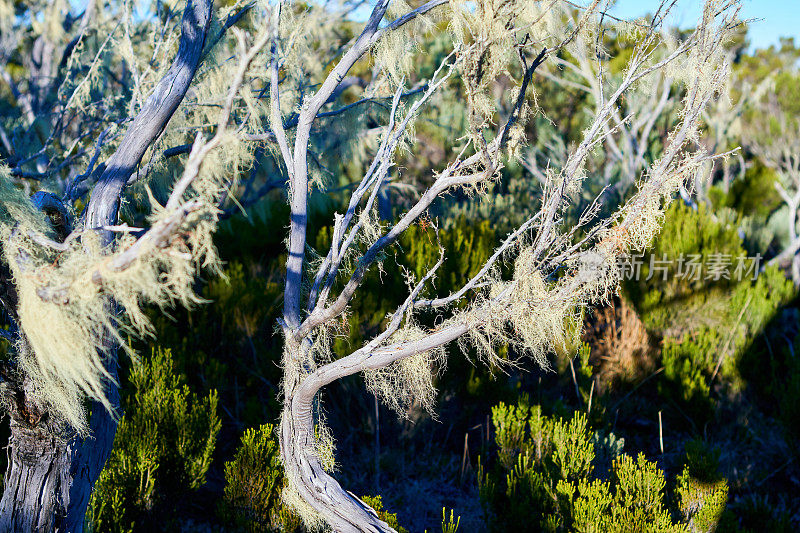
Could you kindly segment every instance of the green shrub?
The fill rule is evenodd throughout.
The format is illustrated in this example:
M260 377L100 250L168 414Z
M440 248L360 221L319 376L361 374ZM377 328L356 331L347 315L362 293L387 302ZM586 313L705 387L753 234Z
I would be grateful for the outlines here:
M738 349L763 328L779 306L786 303L794 294L793 286L780 271L773 267L766 268L754 281L752 267L757 266L746 254L736 224L724 213L714 214L702 204L695 210L676 202L667 212L663 228L652 249L642 258L641 279L625 281L624 287L631 301L635 303L642 320L648 329L661 335L677 338L703 327L722 330L721 341L729 341L725 338L730 334L729 349ZM690 256L696 256L703 267L701 276L684 275L690 270L686 262ZM650 272L651 258L655 261L667 260L669 265L665 282L662 271ZM709 273L708 267L715 262L726 265L729 279ZM679 262L682 257L684 262L679 273Z
M707 421L713 416L714 404L710 396L709 382L715 368L721 344L717 330L703 328L694 335L687 333L682 340L665 339L662 349L662 362L664 369L663 379L659 383L659 394L671 398L687 409L692 416Z
M730 287L735 284L731 279L706 279L706 268L713 260L715 255L728 257L731 275L740 258L745 258L746 254L734 223L719 218L701 203L695 211L681 202L676 202L667 211L663 227L652 248L641 259L641 274L639 279L627 280L624 285L631 301L635 303L641 318L648 330L665 335L680 336L697 325L714 325L723 320L734 320L738 310L731 310L729 303ZM696 277L686 262L680 264L681 257L685 260L693 256L703 267L700 275ZM661 270L651 270L650 265L666 259L668 263L666 281Z
M204 483L220 427L220 421L216 414L217 396L213 391L202 399L191 393L182 375L175 373L170 351L157 348L139 364L134 364L130 376L129 395L123 399L125 415L120 419L113 449L106 465L95 486L90 503L88 517L89 526L93 531L124 532L146 529L169 530L172 526L167 517L174 515L175 504Z
M611 508L611 523L614 527L609 530L634 532L641 531L680 531L684 529L678 524L674 524L663 503L666 483L663 473L654 462L648 461L643 454L639 454L636 460L626 455L622 455L614 461L614 486L616 494Z
M525 531L636 532L648 531L679 532L713 532L726 505L728 488L725 480L710 482L694 478L694 471L703 471L701 465L714 464L714 457L699 456L699 451L692 448L692 459L677 480L677 500L671 503L666 496L666 480L662 470L640 453L636 459L620 453L611 461L609 477L604 476L597 457L610 455L609 450L621 451L621 444L610 435L603 439L588 428L585 415L577 413L568 421L543 416L539 406L529 406L525 397L516 405L499 404L491 411L495 429L496 458L486 468L480 461L478 467L479 492L488 528L492 531ZM673 518L670 508L678 509L682 515L677 519ZM596 455L596 447L606 449Z
M721 452L718 447L714 446L699 438L696 438L688 441L684 444L686 465L689 469L689 474L693 477L701 481L714 482L720 479L718 472Z
M637 280L628 280L623 284L627 295L635 305L648 331L664 339L660 356L664 372L657 380L660 396L678 404L694 423L702 425L710 420L715 411L716 401L712 394L714 382L721 383L732 392L741 392L750 378L743 377L742 359L782 306L796 294L794 287L781 271L773 266L767 268L752 280L757 265L747 254L737 226L740 222L730 210L722 209L715 213L701 203L696 210L676 202L667 212L663 229L652 248L642 259L641 277ZM691 257L704 267L699 277L680 275L688 271L686 260ZM725 262L729 280L709 272L709 264ZM669 266L665 281L661 271L650 272L651 261L665 260Z
M676 402L701 424L707 422L714 414L715 400L710 396L713 380L724 381L735 391L741 391L748 380L743 375L754 371L748 369L754 362L748 350L783 304L793 296L794 289L790 281L773 266L763 271L755 282L744 282L733 287L727 299L730 310L727 318L714 325L698 325L678 339L667 337L662 345L661 358L664 371L658 382L659 394ZM764 359L756 363L759 367L755 374L763 374Z
M517 405L508 405L501 403L492 409L497 458L493 468L487 471L479 463L478 476L481 500L491 529L498 531L524 530L538 527L559 531L564 525L559 506L571 499L567 494L575 489L572 484L587 478L593 469L594 447L585 416L580 413L568 421L543 416L540 406L527 406L527 398L523 397Z
M280 461L279 446L274 434L273 425L265 424L256 429L249 429L244 432L239 446L232 461L225 463L225 473L226 485L223 499L219 507L220 515L226 522L232 523L240 529L248 532L269 531L279 531L290 532L299 531L301 523L300 518L284 506L281 500L281 495L285 482Z
M715 482L706 482L698 480L690 475L690 466L686 465L682 473L678 478L678 484L677 489L679 505L684 520L687 524L690 531L698 533L709 533L715 531L726 505L728 497L728 484L723 480Z
M396 513L391 513L383 507L382 496L377 496L373 497L367 496L363 496L362 499L365 503L372 507L377 514L379 518L385 522L399 533L408 533L408 530L399 525Z

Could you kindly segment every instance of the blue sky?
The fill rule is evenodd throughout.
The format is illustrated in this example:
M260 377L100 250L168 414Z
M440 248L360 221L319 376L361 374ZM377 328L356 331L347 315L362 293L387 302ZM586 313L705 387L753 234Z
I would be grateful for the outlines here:
M800 42L800 0L743 0L743 8L740 16L746 20L755 19L750 24L748 35L752 48L764 48L778 43L779 37L794 37L796 42ZM612 8L611 13L622 18L631 18L641 16L653 12L659 4L659 0L618 0L617 4ZM671 15L673 22L682 27L693 26L699 17L702 4L702 0L680 0Z
M800 0L742 0L743 4L741 15L745 20L751 20L748 37L753 48L765 48L773 44L778 44L779 37L794 37L796 42L800 42ZM611 9L611 13L621 18L636 18L653 12L660 3L660 0L617 0L616 5ZM703 0L679 0L671 15L671 22L682 27L693 27L700 16ZM366 19L375 0L355 13L355 18ZM133 0L145 12L150 6L153 0ZM87 0L70 0L74 6L85 6ZM585 5L591 3L587 0L576 0L576 3Z

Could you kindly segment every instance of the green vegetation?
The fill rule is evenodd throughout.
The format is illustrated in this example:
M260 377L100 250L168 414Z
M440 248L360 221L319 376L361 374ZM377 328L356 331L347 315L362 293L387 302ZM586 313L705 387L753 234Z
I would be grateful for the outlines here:
M585 414L577 413L568 421L543 415L541 406L529 404L524 396L517 405L500 404L492 409L496 448L490 450L494 459L477 470L481 500L485 508L486 528L492 531L570 531L593 532L627 531L702 532L714 531L729 498L727 481L706 482L693 477L696 470L687 465L675 483L675 501L667 499L665 472L641 453L634 458L621 452L622 444L619 440L613 450L603 449L602 458L612 457L610 464L599 461L595 450L604 446L589 427Z
M186 498L205 483L221 424L217 414L217 395L214 391L202 398L190 392L183 376L175 371L171 351L158 348L130 369L128 394L123 403L125 414L119 421L115 447L93 491L88 520L94 531L125 532L147 529L175 527L172 518Z
M274 434L275 427L265 424L256 429L249 429L244 432L239 446L232 461L226 463L224 468L226 484L223 499L219 507L220 516L225 523L247 532L270 531L294 532L300 530L300 519L282 504L281 495L284 485L283 473L281 467L277 440Z
M397 532L621 532L750 533L800 531L800 302L791 259L775 262L792 244L792 207L780 189L794 195L792 171L771 149L791 145L800 121L800 47L788 40L768 50L748 50L745 30L728 45L734 65L730 93L711 105L699 143L714 152L742 149L697 170L690 200L676 194L657 237L635 256L638 276L623 281L614 297L571 311L558 325L577 334L537 366L514 348L513 338L498 336L497 359L489 366L474 346L453 344L439 357L424 360L420 372L436 389L428 398L410 395L390 412L357 376L329 384L311 410L329 426L336 450L336 477ZM276 431L281 412L284 341L281 331L289 196L273 144L258 142L231 160L213 161L214 172L230 172L232 182L254 176L255 190L232 187L213 238L221 276L170 267L179 259L193 265L205 259L194 247L190 259L170 247L146 275L167 287L148 303L137 296L127 299L136 324L108 319L120 336L136 330L147 335L130 341L131 358L120 350L121 411L114 448L91 496L86 528L96 532L175 531L309 532L284 493L286 483ZM408 285L421 277L447 252L423 298L449 295L478 273L504 237L541 206L546 172L558 172L591 120L597 104L578 68L574 49L564 48L534 74L527 96L531 113L518 158L508 159L481 199L462 189L443 195L393 246L386 248L337 323L325 325L332 360L351 352L380 331L408 294ZM374 133L389 119L382 87L368 93L355 84L334 105L359 104L345 113L318 118L312 144L326 147L328 157L310 164L308 259L320 262L334 235L333 213L346 210L348 194L363 176L377 147ZM463 87L451 79L413 130L422 152L399 154L382 188L372 224L388 229L404 214L461 145L454 133L473 119ZM28 125L13 90L0 82L0 144L1 172L18 164L33 173L40 149L53 160L39 162L61 182L88 168L93 144L43 144L52 126L40 119ZM124 124L126 108L139 106L161 64L150 45L151 29L141 26L132 41L155 60L117 66L98 50L104 34L117 30L108 21L89 30L77 53L97 53L105 72L92 70L90 93L80 95L80 106L105 98L115 101L110 118ZM585 191L565 196L558 238L569 244L609 236L570 232L591 205L587 191L604 194L595 215L609 216L617 201L635 195L643 166L631 169L609 144L599 142L585 167ZM618 131L608 133L625 151L643 141L642 166L659 159L684 92L670 81L646 78L619 106L620 117L637 112L662 88L666 102L643 137L626 146ZM122 223L145 228L152 201L166 201L166 182L177 174L184 157L156 159L151 179L134 187L123 203ZM211 90L178 109L176 124L150 152L191 141L186 132L204 131L223 96ZM622 74L633 47L631 31L618 28L601 34L604 91ZM446 38L432 37L430 43L406 53L415 66L405 85L420 88L448 52ZM308 41L301 58L309 71L287 81L305 95L312 77L331 66L317 61L321 42ZM353 22L332 27L313 17L333 51L357 35ZM32 210L22 195L40 190L39 179L20 178L25 187L6 187L10 174L0 176L3 195ZM12 319L0 312L0 362L12 362ZM30 77L19 51L31 46L27 36L10 56L9 70L17 80ZM192 301L188 309L172 304L166 274L176 274L181 297ZM370 80L378 65L374 58L357 63L348 74ZM75 169L53 170L54 154L80 154ZM116 73L143 72L144 85L117 87ZM443 324L421 309L413 326L432 332ZM104 309L108 289L92 281L92 309ZM0 286L22 274L0 260ZM366 249L358 242L342 271L350 273ZM537 282L556 282L570 265L558 264ZM201 73L209 78L228 76L224 59ZM180 19L165 3L157 18L166 27ZM504 121L514 102L503 102L502 113L481 120ZM512 279L510 264L491 272L498 279ZM105 356L83 339L79 346L93 357ZM69 204L77 216L85 209L85 196ZM449 21L433 19L425 23L444 32ZM0 442L8 441L8 419L0 427ZM11 366L2 383L16 379L19 369ZM508 80L519 78L518 65L509 64ZM22 3L14 1L12 12L27 13ZM337 277L332 292L340 290L346 276ZM463 300L447 309L466 309Z

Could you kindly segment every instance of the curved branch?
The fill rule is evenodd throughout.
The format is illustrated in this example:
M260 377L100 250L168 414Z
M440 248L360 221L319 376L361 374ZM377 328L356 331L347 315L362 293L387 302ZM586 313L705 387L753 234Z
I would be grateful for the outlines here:
M129 178L133 173L146 151L161 134L184 97L193 79L200 61L211 18L212 1L208 0L188 0L182 19L182 33L176 58L164 77L160 81L127 131L119 147L106 163L106 168L92 193L87 210L86 228L95 228L115 224L121 196ZM106 245L112 240L112 233L103 231L103 239Z

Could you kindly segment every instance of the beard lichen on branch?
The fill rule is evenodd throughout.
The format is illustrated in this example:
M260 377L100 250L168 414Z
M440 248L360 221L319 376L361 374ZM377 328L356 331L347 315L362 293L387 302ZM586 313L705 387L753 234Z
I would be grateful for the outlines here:
M155 246L135 258L123 269L115 268L114 261L137 242L131 235L121 238L113 254L104 254L97 233L90 231L84 232L63 251L47 250L32 241L21 229L29 227L17 217L13 224L3 224L3 255L12 272L18 295L18 317L21 334L18 349L20 368L36 385L34 393L48 408L80 433L88 431L82 399L89 398L101 402L107 409L112 410L105 393L106 382L111 379L104 365L105 358L114 357L113 343L126 348L125 335L147 336L151 331L149 321L141 306L146 302L163 307L178 302L189 306L201 301L193 292L194 273L198 264L216 265L216 258L208 253L210 233L216 214L208 208L204 214L200 209L182 222L180 233L163 246ZM121 316L116 313L116 305L121 309Z
M727 78L727 64L720 43L730 31L729 20L715 26L711 19L716 3L706 7L704 23L685 60L668 63L670 71L683 71L676 81L685 85L687 95L683 102L682 120L671 133L664 155L641 178L638 192L605 221L598 221L592 238L580 249L566 254L558 264L548 263L548 259L559 255L575 241L570 236L557 234L562 220L557 216L552 227L551 245L542 258L542 249L523 239L513 248L516 252L511 281L502 280L498 269L490 269L483 281L488 288L478 293L468 310L454 313L440 328L462 323L467 323L467 333L458 339L463 351L476 348L480 359L492 365L514 364L498 353L501 346L532 357L539 365L547 367L547 353L573 345L579 339L581 312L586 306L607 299L615 292L619 282L618 260L625 254L648 248L659 231L665 208L673 201L675 193L709 158L702 149L691 151L686 148L697 136L700 112L706 103L720 93ZM393 391L413 390L422 399L431 394L432 386L420 387L416 372L404 373L401 360L391 363L389 370L367 370L368 385L373 376L385 371L391 377L374 390L383 391L389 383ZM556 175L550 171L552 186L548 194L554 194L563 179L565 194L573 194L584 178L583 164L578 160L571 175ZM553 204L559 214L568 205L565 197ZM387 394L389 405L396 405L399 397ZM418 334L416 339L431 335L429 331ZM548 229L539 226L539 234ZM510 248L506 255L513 255Z
M409 407L417 401L422 409L435 417L436 390L434 380L437 373L443 371L446 366L446 351L444 347L438 347L433 349L422 351L412 356L400 359L384 367L365 371L364 373L367 389L378 397L391 409L402 417L409 417ZM387 339L387 345L422 339L428 335L427 331L410 321Z
M109 410L113 409L104 390L111 377L105 369L105 359L116 356L115 345L131 353L125 338L130 335L142 337L151 335L151 325L142 307L147 304L163 307L179 304L189 307L203 301L193 291L196 270L203 268L219 273L219 262L212 239L219 216L218 199L226 188L222 168L233 159L247 159L250 151L225 149L209 158L213 163L209 172L202 171L188 192L188 199L175 208L160 207L151 196L151 204L156 206L150 218L150 229L137 238L127 230L107 249L102 248L99 234L92 230L77 230L63 243L49 240L57 246L49 247L41 242L54 235L43 214L4 176L0 176L0 230L3 242L3 259L11 271L18 298L17 310L20 334L17 351L20 370L36 385L33 393L42 404L81 434L88 432L84 398L97 400Z
M178 114L180 118L163 136L177 140L181 125L209 124L212 112L218 124L215 136L207 143L199 133L181 172L167 166L158 168L157 176L172 185L168 200L161 206L147 183L142 182L150 210L146 231L120 226L113 228L78 228L62 240L52 230L47 219L11 180L8 169L0 165L0 231L3 260L10 269L18 298L17 313L19 336L16 349L20 372L33 384L32 397L53 415L84 436L88 431L84 399L96 400L115 415L105 389L114 380L106 369L106 359L116 357L117 345L134 357L125 338L131 336L146 337L153 331L143 306L147 304L164 308L178 304L189 307L204 301L194 293L195 273L202 268L221 275L220 264L212 238L220 217L219 203L228 196L239 173L253 165L255 146L225 127L232 116L241 119L243 129L259 112L248 87L246 97L237 98L241 87L255 78L248 70L269 36L265 27L249 50L243 34L237 34L241 62L221 62L214 75L200 76L198 93L204 99L225 98L223 111L211 111L205 106L187 106ZM104 233L113 230L121 235L104 247ZM228 87L220 83L221 75L234 80Z

